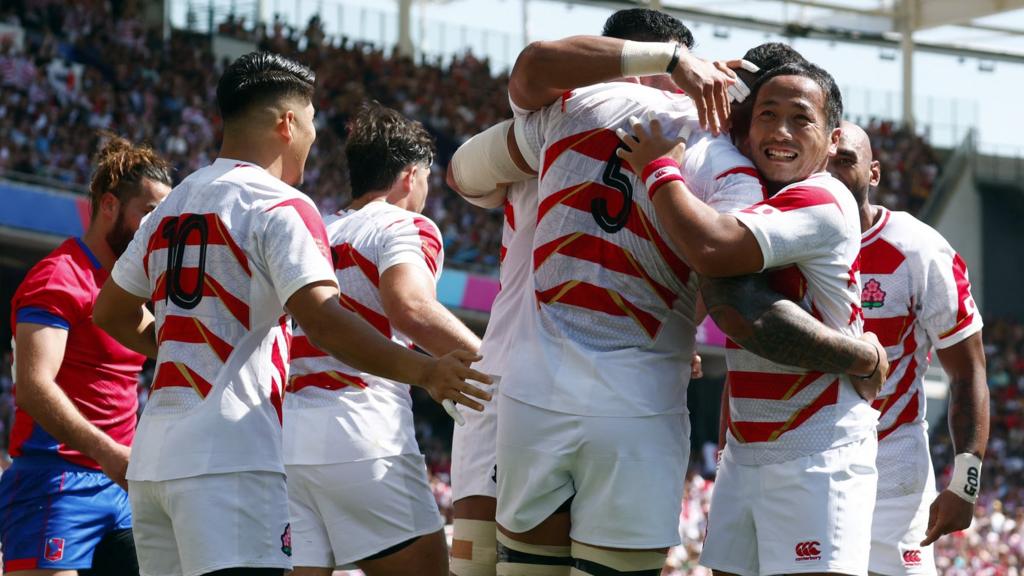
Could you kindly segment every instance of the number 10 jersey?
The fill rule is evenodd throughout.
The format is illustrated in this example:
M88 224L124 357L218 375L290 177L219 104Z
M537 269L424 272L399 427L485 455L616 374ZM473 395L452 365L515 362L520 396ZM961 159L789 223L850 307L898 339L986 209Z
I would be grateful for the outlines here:
M157 366L150 397L138 426L127 476L132 481L156 481L238 471L284 472L281 453L281 417L291 331L283 306L298 289L315 282L336 282L323 221L310 199L256 165L223 158L185 178L143 224L113 270L111 279L128 292L153 301L158 345Z

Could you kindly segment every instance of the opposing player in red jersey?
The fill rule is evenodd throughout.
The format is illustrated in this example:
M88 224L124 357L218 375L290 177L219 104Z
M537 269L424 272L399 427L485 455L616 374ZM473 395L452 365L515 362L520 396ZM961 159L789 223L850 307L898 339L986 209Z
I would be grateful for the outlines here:
M872 511L864 509L875 500L876 413L860 395L850 375L799 370L772 362L735 346L728 350L731 422L716 486L701 563L722 574L828 573L866 574ZM735 276L771 269L774 282L783 293L802 303L828 326L851 337L862 334L858 278L859 228L856 205L843 185L823 171L838 142L842 103L838 88L828 73L810 64L788 64L764 73L756 87L746 148L767 183L769 198L733 215L719 215L689 193L676 165L683 148L677 144L672 158L659 157L674 146L653 121L650 134L636 122L637 138L621 134L627 149L619 152L633 166L645 166L647 189L672 238L698 271L709 276ZM864 379L885 373L887 365L882 348L876 345L876 365Z
M84 237L69 239L30 270L11 301L15 349L16 412L11 435L12 466L0 479L0 543L4 551L4 572L28 575L69 574L92 567L104 573L134 574L139 572L131 537L132 518L124 483L136 424L138 375L145 358L108 337L92 321L93 304L117 257L125 250L141 221L169 193L171 181L167 164L148 148L136 147L122 138L112 136L99 154L90 187L91 220ZM112 554L105 559L94 551L104 538Z
M353 563L369 576L412 572L426 576L447 576L448 564L443 524L427 478L425 463L416 441L409 386L352 368L311 345L303 332L297 331L293 342L288 393L285 399L284 449L292 524L295 576L329 576L336 569ZM405 346L415 345L437 356L459 349L477 351L480 340L436 299L435 285L443 268L443 244L439 228L421 213L426 201L434 144L423 126L377 103L366 104L352 118L345 147L353 198L350 206L325 220L344 306L363 317L382 334Z
M217 99L225 127L223 145L215 163L188 176L142 226L97 298L95 321L127 347L158 358L153 390L142 417L128 474L139 561L143 574L279 574L291 568L292 547L281 442L282 397L287 381L291 315L315 346L357 369L426 388L436 400L448 399L474 406L466 394L486 398L488 394L466 383L463 378L489 380L466 366L479 357L461 350L436 360L394 343L341 305L325 229L313 202L291 185L299 185L315 132L312 98L315 76L308 68L275 54L263 52L243 55L226 69L217 86ZM144 312L147 301L154 302L155 321Z
M849 188L858 204L862 233L861 267L865 329L876 333L887 350L891 366L885 386L873 405L881 413L878 435L878 495L872 527L870 572L887 576L937 574L931 544L941 536L970 526L980 486L980 473L989 431L989 407L982 336L982 317L974 303L965 263L944 238L929 226L905 212L896 212L870 203L870 192L880 179L880 162L873 160L869 136L857 125L844 121L837 154L829 163L829 171ZM950 380L949 428L955 454L954 474L946 489L936 495L925 416L926 399L923 384L933 346Z

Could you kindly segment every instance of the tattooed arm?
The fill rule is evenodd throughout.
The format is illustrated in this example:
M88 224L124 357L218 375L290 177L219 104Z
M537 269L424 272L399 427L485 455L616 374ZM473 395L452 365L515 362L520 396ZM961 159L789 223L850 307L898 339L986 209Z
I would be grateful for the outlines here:
M750 352L777 363L820 372L859 375L873 374L869 380L851 379L861 396L869 400L873 399L881 388L888 370L888 363L885 352L873 334L868 333L859 339L846 336L825 326L798 305L776 293L769 287L766 276L758 274L728 278L702 278L701 288L705 305L718 326L735 342Z

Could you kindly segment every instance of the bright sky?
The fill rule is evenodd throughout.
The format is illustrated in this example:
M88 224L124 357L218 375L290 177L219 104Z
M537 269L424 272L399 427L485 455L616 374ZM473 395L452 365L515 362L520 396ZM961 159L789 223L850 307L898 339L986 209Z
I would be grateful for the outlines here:
M962 58L918 52L915 57L915 114L920 125L928 126L934 143L945 147L961 140L969 127L978 127L983 150L1024 157L1023 121L1017 110L1024 85L1024 65L996 62L992 71L980 71L978 58ZM465 45L473 46L474 53L488 54L499 69L510 64L524 44L523 0L414 0L412 33L415 40L424 37L421 47L429 53L449 53ZM796 38L790 42L809 59L831 71L843 90L846 109L854 121L873 116L898 119L902 112L900 51L884 51L876 47ZM286 20L304 22L319 9L328 34L340 30L352 37L393 44L397 38L397 2L392 0L263 0L267 13L282 13ZM598 34L611 9L549 0L529 0L526 19L528 40L552 39L575 34ZM697 41L696 53L707 58L734 58L761 41L786 39L759 31L720 27L702 22L688 22ZM1024 36L1006 37L952 26L916 34L919 40L982 44L994 48L1024 52ZM771 19L816 18L814 11L800 12L791 6L786 13L781 3L744 0L719 0L713 4L717 10ZM1024 28L1024 9L981 20L994 25ZM868 8L879 6L878 0L842 0L847 4ZM667 0L665 5L709 4L692 0ZM183 22L184 5L176 4L174 21Z

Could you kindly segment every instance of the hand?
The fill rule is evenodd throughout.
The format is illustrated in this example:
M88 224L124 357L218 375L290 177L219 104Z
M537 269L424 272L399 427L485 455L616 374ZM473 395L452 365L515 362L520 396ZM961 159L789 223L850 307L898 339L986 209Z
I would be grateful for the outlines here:
M878 365L871 377L866 379L854 376L851 380L855 389L862 398L868 402L873 402L880 392L887 378L889 370L889 364L885 349L880 343L876 335L870 332L865 332L859 338L875 347L878 360Z
M692 98L697 109L700 125L717 136L723 127L727 125L730 109L728 87L734 83L736 75L729 67L719 68L695 56L687 50L680 50L679 61L672 74L672 81L688 95Z
M760 68L754 64L743 59L735 59L726 61L719 60L714 62L714 66L720 71L724 73L729 73L735 70L742 70L750 74L756 74L760 72ZM727 90L732 102L739 104L744 102L751 92L751 88L744 80L743 75L737 74L734 84L728 87ZM747 76L747 81L751 81L756 80L756 77Z
M616 154L631 165L638 175L651 161L664 156L671 158L678 164L682 163L685 150L685 142L681 141L668 139L663 135L660 123L656 118L650 117L649 126L649 132L635 116L629 119L633 135L628 134L620 128L616 132L619 137L629 149L621 148L617 149Z
M484 406L469 397L474 397L485 400L491 400L491 394L465 381L472 380L485 384L491 384L492 380L489 376L468 367L474 362L478 361L483 357L463 350L456 350L433 361L429 368L425 371L417 385L425 389L436 402L443 403L446 399L478 411L483 411Z
M114 482L127 491L128 487L125 477L130 457L131 449L111 440L110 445L99 454L95 458L104 473Z
M974 505L948 490L943 490L930 505L928 525L925 538L920 545L925 546L932 544L940 537L969 527L973 519Z
M691 380L696 379L702 378L703 374L702 367L702 359L700 355L694 352L691 363L691 374L690 376Z

